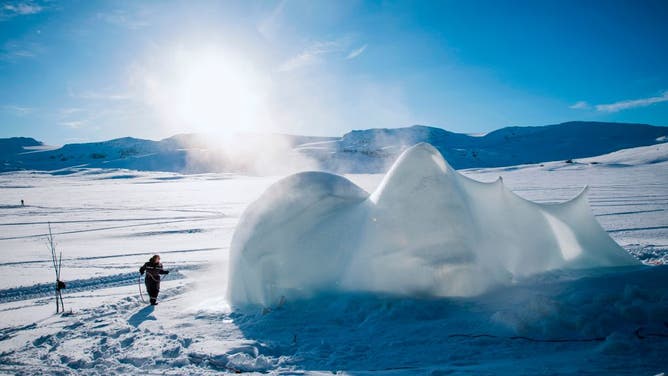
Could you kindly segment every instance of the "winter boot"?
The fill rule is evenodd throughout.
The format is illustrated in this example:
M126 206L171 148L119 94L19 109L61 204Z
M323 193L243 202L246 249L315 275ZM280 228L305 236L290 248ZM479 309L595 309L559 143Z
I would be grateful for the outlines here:
M158 304L155 298L151 298L150 300L150 304L152 305L156 305Z

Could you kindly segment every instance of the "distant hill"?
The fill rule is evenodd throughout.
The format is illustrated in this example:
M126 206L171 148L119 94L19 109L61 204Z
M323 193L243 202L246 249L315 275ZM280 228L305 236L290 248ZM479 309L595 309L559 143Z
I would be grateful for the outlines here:
M0 139L0 160L9 156L23 152L24 152L28 149L25 148L42 146L42 143L32 138L20 137L15 137L11 138L6 138Z
M554 125L531 127L506 127L481 136L474 136L451 132L438 128L418 125L406 128L390 129L373 129L353 131L346 134L339 140L335 142L301 145L298 150L319 160L328 169L339 171L355 171L360 172L384 170L404 148L420 142L427 142L435 146L452 166L458 169L478 167L498 167L595 156L623 149L650 145L666 141L668 134L668 128L642 124L588 122L568 122Z
M244 134L220 144L206 136L194 134L181 134L157 141L126 137L100 142L67 144L59 148L51 148L47 150L36 150L30 147L35 143L43 145L35 140L18 142L14 139L0 139L0 145L12 145L12 153L0 153L0 172L23 170L55 171L70 168L118 168L148 171L163 171L189 173L224 172L253 173L265 174L289 171L292 166L305 167L301 161L308 159L292 149L301 144L334 140L338 138L281 135L277 134ZM313 161L308 167L318 168Z
M110 162L122 160L127 167L132 169L177 171L184 166L177 161L183 160L183 156L169 159L178 150L162 142L126 137L102 142L69 144L57 149L42 151L23 150L23 152L10 156L3 161L2 170L6 171L27 169L34 170L56 170L68 167L78 166L85 167L101 167ZM158 156L156 164L144 163L140 166L135 166L136 160L141 159L149 160L148 156Z
M311 137L307 136L244 134L227 143L195 134L178 135L158 141L127 137L102 142L71 144L53 150L39 150L42 143L31 138L0 139L0 171L29 170L42 170L51 171L74 167L120 168L191 173L208 172L228 172L278 174L294 169L320 169L344 173L361 172L383 172L405 148L420 142L428 142L437 148L454 168L497 167L590 157L625 149L662 143L668 140L668 127L639 124L591 122L569 122L554 125L531 127L507 127L479 136L456 133L439 128L418 125L404 128L355 130L340 137Z

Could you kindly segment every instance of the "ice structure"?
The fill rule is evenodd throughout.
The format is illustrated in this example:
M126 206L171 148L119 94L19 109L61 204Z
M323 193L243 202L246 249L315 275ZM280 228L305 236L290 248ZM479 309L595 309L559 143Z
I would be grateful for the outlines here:
M595 219L586 200L586 188L572 200L557 204L539 204L521 198L505 187L500 178L492 183L482 183L461 175L448 164L433 146L423 143L409 148L398 159L371 195L344 177L322 172L305 172L286 177L273 185L245 211L238 225L231 244L228 296L232 304L272 306L284 299L308 298L318 294L344 292L372 292L416 296L473 296L499 284L512 282L513 278L555 269L630 265L639 263L611 239Z

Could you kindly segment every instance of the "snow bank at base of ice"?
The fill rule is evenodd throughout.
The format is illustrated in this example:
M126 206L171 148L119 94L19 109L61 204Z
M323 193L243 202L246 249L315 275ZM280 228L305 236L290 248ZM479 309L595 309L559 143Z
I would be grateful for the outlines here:
M610 269L559 270L524 279L509 287L497 288L474 298L425 299L368 293L319 295L307 300L291 301L260 314L255 310L233 312L234 322L248 339L262 345L261 354L283 355L284 365L309 370L347 370L355 374L373 370L382 373L439 374L428 370L440 370L445 374L607 374L657 374L665 369L665 352L668 348L668 329L664 321L668 314L668 266L650 267L640 266Z
M256 304L268 306L289 299L310 297L320 293L344 291L430 296L473 296L516 278L554 269L630 265L639 263L611 239L594 218L585 198L586 189L572 200L559 204L539 204L524 200L507 189L500 179L492 183L483 183L466 178L453 169L431 145L419 144L407 150L399 157L377 189L370 195L350 181L337 175L315 172L292 175L271 186L243 215L235 232L231 245L228 295L231 302L237 305Z

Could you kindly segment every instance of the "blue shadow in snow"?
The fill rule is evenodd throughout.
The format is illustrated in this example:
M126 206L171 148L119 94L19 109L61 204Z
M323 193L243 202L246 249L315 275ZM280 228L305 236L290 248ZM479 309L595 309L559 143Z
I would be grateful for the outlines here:
M461 353L463 349L457 346L460 342L450 340L447 336L457 330L468 332L475 331L474 325L482 320L475 303L467 299L425 299L375 295L362 293L339 296L335 294L298 301L285 303L282 307L269 310L236 309L230 316L245 338L255 342L252 350L258 354L272 357L289 356L298 368L308 370L344 370L354 373L358 371L374 371L408 373L422 372L435 364L447 364L452 362L451 356L457 349ZM237 348L231 352L249 352L244 348ZM481 349L465 349L468 355Z
M350 374L375 372L399 374L514 374L515 360L522 358L521 367L527 367L524 373L541 373L547 369L554 373L570 373L574 370L607 369L610 357L603 356L594 362L575 356L583 351L599 351L601 344L597 338L604 338L615 332L631 333L640 326L662 334L666 315L650 315L642 312L663 312L668 287L668 266L556 271L536 275L512 285L499 286L479 296L471 298L423 298L360 293L323 294L312 298L285 302L282 306L269 309L237 307L228 315L250 343L232 350L227 354L242 353L255 357L262 355L273 358L285 357L289 364L303 370L345 371ZM645 342L637 350L614 354L619 358L648 374L663 367L659 360L668 347L668 342ZM529 360L534 353L544 357L550 353L554 360L545 364ZM573 339L572 344L550 343L550 339ZM490 373L490 363L505 368ZM633 314L629 314L631 307L644 307ZM240 371L255 371L235 365Z
M152 314L154 311L154 306L149 305L143 308L137 312L132 315L128 320L129 324L136 328L144 322L151 320L158 320Z

